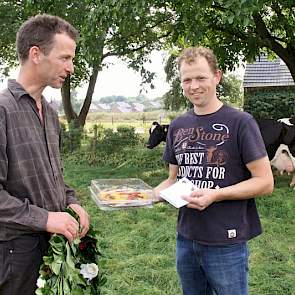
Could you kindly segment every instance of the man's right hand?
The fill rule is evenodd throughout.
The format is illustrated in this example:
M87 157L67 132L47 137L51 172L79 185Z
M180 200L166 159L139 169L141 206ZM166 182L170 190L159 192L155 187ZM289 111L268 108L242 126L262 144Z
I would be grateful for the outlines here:
M49 212L48 214L48 218L46 227L46 231L51 233L55 233L64 235L68 240L71 243L75 238L79 236L79 224L75 218L74 218L69 214L65 212Z

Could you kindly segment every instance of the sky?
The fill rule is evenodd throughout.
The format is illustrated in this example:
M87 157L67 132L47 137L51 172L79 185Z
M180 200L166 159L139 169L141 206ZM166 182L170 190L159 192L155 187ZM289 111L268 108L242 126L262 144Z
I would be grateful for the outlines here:
M120 95L134 97L138 96L140 94L141 86L141 76L133 70L128 68L126 63L117 58L113 57L107 61L111 63L109 67L104 69L99 73L93 98L102 97L112 95ZM150 98L154 98L162 95L169 90L169 86L164 79L166 79L164 69L165 62L164 60L165 56L163 52L153 52L151 55L152 64L146 64L147 69L156 73L156 76L153 82L155 89L151 89L147 84L145 88L148 92L143 91L142 94Z
M135 97L140 94L141 86L140 87L141 80L141 76L133 70L128 68L126 63L115 57L111 57L106 60L109 64L108 68L104 68L98 75L95 90L93 96L93 100L97 100L102 97L115 95L119 96L120 95L128 97ZM169 90L169 86L166 81L164 69L165 61L165 54L162 52L152 52L151 57L152 63L146 65L146 68L156 73L156 76L153 82L155 88L151 90L147 85L145 88L148 92L143 91L142 94L151 99L161 96ZM61 99L60 90L47 87L43 93L47 100L49 101L57 99ZM87 89L87 84L83 87L79 87L77 90L80 98L84 100ZM0 89L6 88L7 82L7 78L2 77L3 81L0 84ZM12 78L16 78L18 69L11 71L10 76Z

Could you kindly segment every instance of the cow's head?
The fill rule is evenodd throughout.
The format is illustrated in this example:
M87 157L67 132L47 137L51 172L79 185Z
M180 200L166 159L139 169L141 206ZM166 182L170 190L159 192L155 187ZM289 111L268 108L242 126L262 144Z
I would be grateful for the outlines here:
M166 140L167 134L169 125L161 125L157 122L153 122L151 127L149 130L150 135L147 144L147 148L152 149L158 145L163 141L164 143Z

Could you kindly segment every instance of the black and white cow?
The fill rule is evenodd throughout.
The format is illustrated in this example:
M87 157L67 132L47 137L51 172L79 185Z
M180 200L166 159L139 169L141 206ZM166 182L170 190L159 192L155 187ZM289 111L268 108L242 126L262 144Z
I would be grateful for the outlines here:
M293 174L290 186L295 188L295 117L291 118L287 118L279 119L277 123L275 124L272 123L270 126L264 122L262 123L258 121L265 143L269 157L271 161L271 165L274 167L282 174L286 172L289 174ZM279 137L275 140L272 139L279 133ZM261 126L265 124L269 127L266 129ZM272 142L268 141L271 138Z
M147 148L152 149L160 144L161 142L165 142L166 140L168 129L169 125L162 125L157 122L153 122L151 128L149 129L149 133L150 135L147 144Z
M257 119L258 126L259 126L268 155L268 156L271 161L274 157L280 145L284 144L288 147L290 152L293 157L295 157L295 126L286 124L282 122L271 119Z

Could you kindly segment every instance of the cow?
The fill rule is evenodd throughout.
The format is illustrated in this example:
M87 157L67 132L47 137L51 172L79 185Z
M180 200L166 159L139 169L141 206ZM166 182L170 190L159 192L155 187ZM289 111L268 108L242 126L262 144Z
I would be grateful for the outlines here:
M293 171L293 176L291 181L290 186L295 188L295 124L295 117L291 118L284 118L277 121L269 119L263 119L257 120L267 151L272 166L276 168L281 174L285 172L289 174Z
M153 122L151 128L149 129L149 133L150 135L147 144L147 148L152 149L158 145L163 141L164 143L166 140L167 134L169 125L162 125L157 122Z
M288 175L293 172L292 181L291 179L290 187L294 187L295 190L295 157L292 156L287 145L281 144L278 149L274 157L271 161L271 165L277 169L280 173L281 175L285 172L289 173L288 174Z
M257 122L260 129L261 133L267 152L269 158L271 161L274 157L280 145L280 144L284 144L288 147L290 152L293 157L295 157L295 127L291 125L288 125L282 122L271 119L256 119Z
M285 172L289 173L288 174L294 171L295 169L295 159L290 153L289 149L286 145L282 144L281 144L278 149L276 153L274 158L271 161L272 166L273 166L282 174Z

